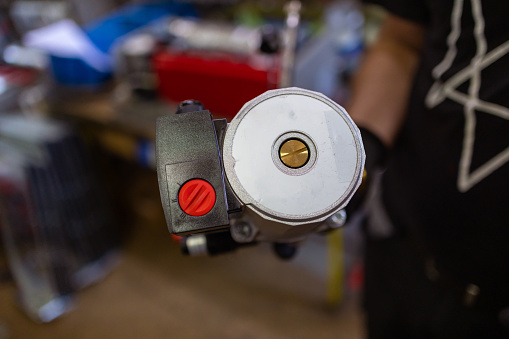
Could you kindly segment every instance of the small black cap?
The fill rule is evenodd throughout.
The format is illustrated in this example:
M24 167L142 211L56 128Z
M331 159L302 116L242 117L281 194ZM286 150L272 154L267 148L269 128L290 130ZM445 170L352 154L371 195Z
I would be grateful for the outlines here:
M186 113L193 112L201 111L205 110L205 109L203 105L200 101L191 99L189 100L185 100L180 103L176 112L176 114Z
M276 254L279 258L284 260L288 260L293 258L297 252L297 248L295 245L284 243L273 243L273 248Z

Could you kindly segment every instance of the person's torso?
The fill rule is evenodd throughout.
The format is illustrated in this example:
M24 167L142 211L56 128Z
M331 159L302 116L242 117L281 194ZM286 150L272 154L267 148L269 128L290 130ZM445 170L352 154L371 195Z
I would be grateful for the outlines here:
M509 1L491 0L426 0L429 13L429 28L423 57L409 105L409 115L397 142L384 179L384 197L390 215L399 227L407 227L426 240L428 249L449 271L465 280L499 290L504 283L509 297L509 44Z

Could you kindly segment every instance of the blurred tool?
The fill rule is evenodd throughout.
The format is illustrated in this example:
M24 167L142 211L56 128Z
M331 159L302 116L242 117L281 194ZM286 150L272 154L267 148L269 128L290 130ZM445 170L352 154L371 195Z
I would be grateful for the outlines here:
M296 56L294 74L293 85L322 93L330 97L337 102L341 103L346 102L349 96L349 78L356 68L364 47L363 36L363 25L364 21L362 13L357 1L353 0L334 1L325 8L323 16L324 25L321 31L314 37L301 46Z
M155 36L149 32L141 32L127 37L120 45L117 52L116 74L119 79L124 81L129 86L129 90L142 97L150 98L154 98L156 94L157 85L155 73L153 69L152 59L155 53L158 42Z
M213 120L211 114L197 104L194 111L165 116L158 119L156 133L156 157L160 192L168 227L171 233L179 235L191 235L183 240L185 251L190 254L216 254L221 247L223 252L260 241L273 242L276 253L283 258L289 258L295 253L296 245L310 233L342 227L346 220L343 209L361 183L365 156L359 131L343 108L321 94L297 88L289 88L269 91L246 103L229 125L224 120Z
M171 39L171 43L174 47L195 50L219 51L237 54L250 55L257 53L260 49L262 41L262 37L260 29L249 28L244 26L193 19L177 18L169 22L168 29Z
M286 22L286 27L284 35L284 46L282 54L281 67L281 75L279 81L279 88L290 87L293 83L293 76L297 41L298 35L298 30L300 19L300 13L302 6L300 1L291 1L284 7L287 14Z
M0 116L0 211L2 236L10 268L19 292L19 300L24 311L36 322L49 322L71 309L74 292L103 278L110 270L115 261L116 241L112 231L113 223L112 215L83 145L69 127L60 123L17 115Z

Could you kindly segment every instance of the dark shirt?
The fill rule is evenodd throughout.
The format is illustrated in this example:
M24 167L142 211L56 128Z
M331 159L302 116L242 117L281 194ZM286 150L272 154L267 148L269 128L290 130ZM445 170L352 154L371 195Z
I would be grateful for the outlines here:
M423 25L427 26L425 45L409 103L407 119L395 144L383 182L384 201L390 216L396 226L407 231L423 241L427 252L436 258L438 264L463 283L474 283L495 297L505 299L509 305L509 41L509 1L491 0L379 0L394 14Z

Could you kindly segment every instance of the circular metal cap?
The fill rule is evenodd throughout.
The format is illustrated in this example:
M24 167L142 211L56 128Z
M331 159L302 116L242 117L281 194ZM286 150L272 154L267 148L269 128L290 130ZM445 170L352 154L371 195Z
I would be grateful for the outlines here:
M359 130L343 108L322 94L297 88L287 88L269 91L247 103L230 123L225 135L222 152L226 178L240 201L247 207L266 219L292 225L297 225L322 221L345 206L361 183L365 157Z
M279 153L280 158L283 163L287 166L291 168L299 168L303 166L308 162L309 158L309 149L305 143L298 139L289 139L284 141L280 148Z
M201 216L207 214L214 206L216 199L216 194L212 185L207 181L200 179L192 179L184 184L179 191L178 198L179 205L186 214L193 216Z

